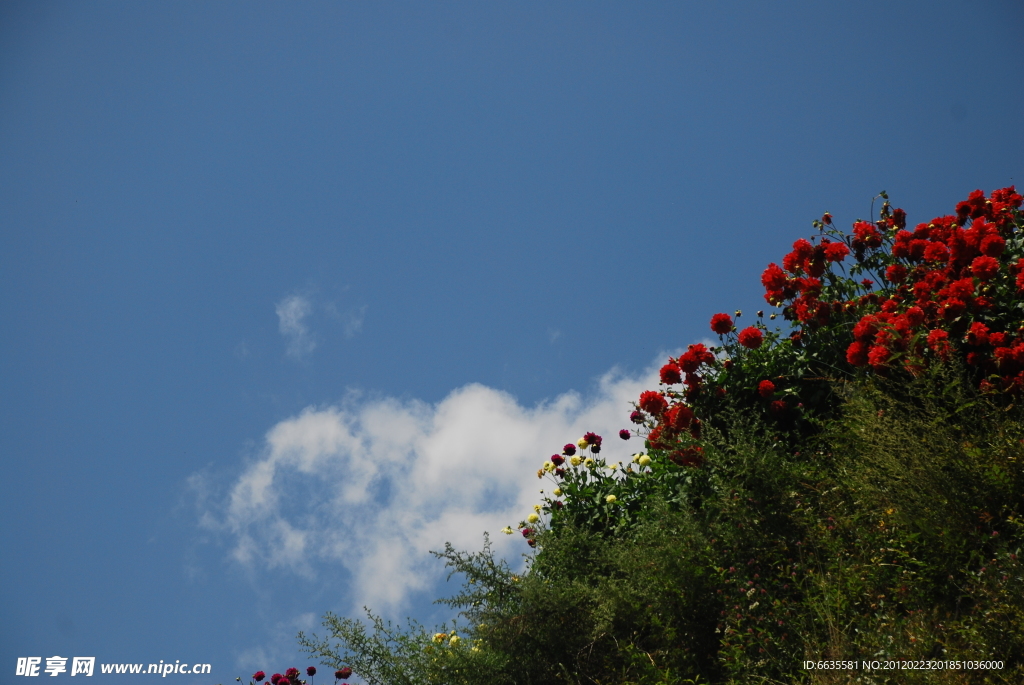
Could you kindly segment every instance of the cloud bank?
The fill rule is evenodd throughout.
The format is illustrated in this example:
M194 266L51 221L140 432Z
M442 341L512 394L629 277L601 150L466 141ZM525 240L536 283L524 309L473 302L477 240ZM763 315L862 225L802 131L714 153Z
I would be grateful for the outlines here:
M520 536L499 535L500 528L520 522L539 500L539 489L551 486L535 477L538 466L562 445L592 430L605 436L608 459L624 459L639 448L636 438L625 444L616 436L619 429L627 427L630 404L642 391L657 385L657 366L633 378L613 370L603 376L586 398L572 391L532 407L524 407L506 393L474 383L457 389L436 404L387 398L368 400L355 395L333 406L310 407L270 428L260 449L235 478L223 509L203 513L204 525L224 531L230 536L233 558L241 564L255 568L278 568L312 577L325 568L335 573L339 564L349 572L351 607L369 606L388 615L400 611L414 592L425 590L444 577L444 567L428 553L449 541L459 549L479 550L484 530L490 532L497 552L512 561L528 549Z

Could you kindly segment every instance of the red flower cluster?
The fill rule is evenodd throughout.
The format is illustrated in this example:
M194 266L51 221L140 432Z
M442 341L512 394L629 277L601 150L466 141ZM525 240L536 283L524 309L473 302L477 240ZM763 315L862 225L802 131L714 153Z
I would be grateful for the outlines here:
M917 225L913 232L899 229L892 238L886 279L895 286L887 298L872 292L851 305L866 311L853 328L853 338L845 358L853 366L869 366L878 373L892 368L895 359L903 359L903 368L914 373L924 366L928 354L947 361L959 346L958 341L963 337L965 360L985 375L986 388L1019 392L1024 386L1024 365L1016 361L1024 355L1024 338L1014 322L1003 320L996 297L1024 293L1019 260L1006 259L1007 240L1017 233L1014 211L1022 205L1022 198L1012 187L994 191L988 200L981 191L972 192L967 201L957 204L957 216L944 216ZM882 228L897 228L896 223L879 222ZM990 335L992 325L1005 328Z
M976 381L985 392L1024 392L1024 328L1020 322L1021 297L1024 293L1023 198L1011 186L985 195L979 190L957 205L956 216L939 217L907 231L906 213L885 203L878 222L855 221L849 236L834 228L829 213L815 224L822 232L812 240L799 239L778 264L770 263L761 276L767 302L783 308L783 316L798 326L786 342L794 347L815 348L815 358L830 360L828 375L864 368L880 374L902 369L916 375L933 359L948 360L958 356L977 372ZM643 392L637 405L647 416L635 411L630 417L636 424L650 421L649 448L666 451L674 462L698 466L700 461L685 451L700 437L700 421L694 412L714 411L715 403L738 392L740 397L762 398L766 414L788 424L805 410L796 395L800 386L786 380L788 402L777 394L776 382L756 379L761 357L747 357L745 351L757 349L770 340L772 353L783 340L760 324L743 329L724 346L736 358L719 361L702 345L692 345L679 359L669 359L659 374L663 385L687 384L684 391ZM711 318L710 329L723 337L735 334L734 319L720 312ZM843 264L852 253L855 264Z

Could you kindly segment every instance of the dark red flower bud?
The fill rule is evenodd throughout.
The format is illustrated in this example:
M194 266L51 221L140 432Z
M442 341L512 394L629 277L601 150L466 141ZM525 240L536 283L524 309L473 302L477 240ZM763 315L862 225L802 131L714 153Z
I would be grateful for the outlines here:
M623 429L619 431L619 437L623 440L629 440L631 436L631 435L630 431L626 429Z
M252 677L255 682L260 682L264 680L266 676L265 672L261 671L257 671Z
M313 677L316 673L316 668L312 666L308 666L306 670L308 676Z

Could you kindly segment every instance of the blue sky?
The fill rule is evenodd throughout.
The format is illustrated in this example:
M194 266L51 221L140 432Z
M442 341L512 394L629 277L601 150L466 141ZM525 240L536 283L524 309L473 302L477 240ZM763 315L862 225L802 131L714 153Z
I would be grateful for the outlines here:
M428 600L445 593L443 570L425 553L449 540L468 548L524 514L539 488L532 474L543 457L584 430L615 431L664 354L710 335L708 320L717 311L761 308L759 273L828 209L842 225L868 215L871 197L884 188L914 223L948 212L972 190L1024 184L1023 8L1013 0L917 2L522 3L135 3L7 2L0 4L0 464L6 506L0 518L0 667L13 670L18 656L96 656L99 662L209 661L211 677L167 676L181 683L211 683L307 664L293 638L327 610L351 615L365 603L390 616L438 617ZM500 536L501 549L515 562L523 543Z

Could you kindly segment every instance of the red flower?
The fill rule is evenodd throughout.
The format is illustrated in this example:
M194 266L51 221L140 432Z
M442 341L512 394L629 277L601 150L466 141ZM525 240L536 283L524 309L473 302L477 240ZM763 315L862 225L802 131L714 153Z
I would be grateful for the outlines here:
M551 462L556 466L561 466L565 460L563 456L558 454L555 454L550 457Z
M633 411L630 415L630 421L636 424L641 424L644 422L644 418L641 412L637 411Z
M306 670L308 676L313 677L316 673L316 668L312 666L308 666Z
M631 436L631 434L629 430L625 429L621 429L619 432L619 437L623 440L629 440Z
M881 345L876 345L871 347L868 353L868 363L877 371L884 369L890 356L890 351L885 347Z
M929 334L927 340L927 344L938 357L943 360L948 360L950 352L949 336L946 331L939 329L934 329Z
M290 679L297 678L299 674L299 670L293 667L286 670L285 677Z
M897 208L893 210L892 218L894 226L898 229L904 229L906 225L906 211L900 208Z
M678 364L681 370L689 374L694 373L703 362L709 364L714 361L714 355L702 343L689 345L687 352L682 355L678 360Z
M567 443L563 448L563 454L567 456L573 456L576 452L576 445L571 443Z
M694 418L694 413L690 408L684 404L676 404L664 414L664 423L672 429L677 430L684 430L689 427Z
M908 274L906 267L900 264L893 264L887 268L886 275L887 280L894 283L899 283L904 281Z
M599 447L602 443L602 437L592 432L587 432L583 437L586 441L591 447L595 446Z
M276 673L271 676L270 682L274 685L278 685L279 682L285 677L278 673Z
M841 262L849 253L849 249L844 242L823 242L823 244L825 259L829 262Z
M664 412L668 405L667 401L661 393L654 391L646 391L641 394L639 401L640 408L652 415L657 416Z
M787 408L786 402L783 400L773 400L770 404L770 410L774 415L779 415L785 412Z
M728 334L733 328L733 321L729 315L724 313L718 313L713 316L711 320L711 329L716 333L720 335Z
M752 326L745 329L739 333L738 340L741 345L750 349L755 349L761 346L763 342L763 335L759 329L753 326Z
M773 382L769 380L764 380L759 383L758 388L758 392L762 397L767 398L771 397L775 392L776 388Z
M911 326L917 326L924 322L925 314L924 312L920 307L915 306L908 308L905 314L906 319Z
M674 463L681 466L688 466L696 468L701 466L704 462L703 448L699 447L690 447L676 451L669 455L669 459Z
M348 667L344 667L336 671L335 674L336 679L342 680L346 679L352 675L352 669Z
M801 261L809 259L813 254L814 249L810 242L802 238L794 242L793 247L793 254Z
M986 212L986 205L984 193L980 190L975 190L969 194L968 200L957 204L956 209L957 214L961 221L965 221L968 216L975 219L984 216Z
M988 256L980 256L975 258L971 264L971 270L974 276L983 281L989 280L999 271L999 263L994 257Z
M966 305L962 300L954 298L950 298L941 303L944 320L951 321L957 318L966 311Z
M680 369L675 363L669 363L661 368L660 373L661 382L665 384L677 384L681 382L682 378Z
M523 529L522 530L522 534L524 538L530 538L528 537L534 533L533 529L529 528L525 528ZM341 676L346 678L349 676Z
M924 252L923 257L926 261L935 262L946 262L949 258L949 251L945 245L941 243L929 243Z
M252 677L255 682L260 682L265 679L266 675L264 671L257 671Z
M876 248L882 246L882 239L875 225L864 221L859 221L853 224L854 240L854 247Z
M762 274L761 281L765 288L770 291L781 291L785 286L788 280L782 269L774 263L770 263ZM728 320L728 315L720 314L716 316L723 316ZM714 331L714 318L712 318L712 327ZM731 328L732 323L730 318L729 327Z
M984 346L989 340L989 328L983 322L974 322L969 329L966 338L967 342L973 346Z
M997 234L990 234L982 239L979 248L982 254L992 257L997 257L1001 255L1005 248L1006 244L1005 240Z
M825 212L821 219L821 223L827 225L831 225L832 221L832 216L829 212Z
M866 366L868 363L868 353L869 347L865 342L855 341L848 347L846 356L848 363L857 366Z

